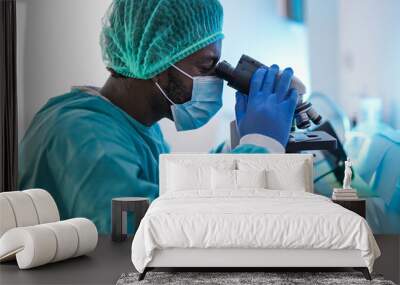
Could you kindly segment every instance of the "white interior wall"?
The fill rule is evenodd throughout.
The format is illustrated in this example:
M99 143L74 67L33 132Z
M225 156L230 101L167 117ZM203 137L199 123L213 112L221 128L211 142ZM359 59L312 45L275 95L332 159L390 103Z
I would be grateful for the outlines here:
M34 0L17 0L18 22L18 57L19 77L18 92L20 107L19 117L21 138L36 112L50 98L67 92L72 85L88 84L102 86L108 74L103 65L98 40L101 27L101 19L111 0ZM221 0L225 10L225 25L224 32L226 36L223 45L223 58L235 65L241 54L246 53L268 64L277 63L283 66L291 65L299 77L308 85L308 65L306 40L304 27L286 21L278 15L280 0L252 0L245 3L235 0ZM161 122L165 136L174 151L207 151L228 137L228 122L234 118L234 91L225 87L224 104L223 110L208 124L199 130L181 133L176 132L172 123L167 120Z
M400 128L400 19L398 15L400 8L400 0L386 0L382 1L374 0L307 0L307 26L309 34L311 84L313 91L319 91L335 99L346 112L351 117L360 115L359 108L361 98L376 96L383 100L383 119L394 127Z
M333 98L338 98L339 90L338 84L339 78L338 72L339 68L339 63L337 49L339 38L338 0L307 0L306 11L306 22L308 34L308 41L310 65L310 82L312 91L317 92L321 92Z
M102 63L99 45L99 33L101 26L101 19L110 1L88 0L83 1L77 0L17 0L17 19L18 33L17 37L18 87L19 115L19 138L21 138L36 112L46 103L49 98L66 93L72 85L88 84L99 85L106 79L107 73Z
M383 99L383 120L400 129L400 118L398 112L400 112L400 22L399 14L400 8L400 0L386 0L382 1L374 0L340 0L340 46L341 69L340 73L342 101L347 102L344 106L348 113L359 113L354 108L362 97L376 96Z

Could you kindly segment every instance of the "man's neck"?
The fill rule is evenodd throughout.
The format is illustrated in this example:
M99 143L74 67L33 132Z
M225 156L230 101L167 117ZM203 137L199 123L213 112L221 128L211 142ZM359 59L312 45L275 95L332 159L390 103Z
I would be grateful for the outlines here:
M134 119L144 125L149 127L164 117L165 117L165 113L159 103L155 102L154 97L154 88L149 81L144 80L108 77L109 78L99 92L111 101L115 105L119 107Z

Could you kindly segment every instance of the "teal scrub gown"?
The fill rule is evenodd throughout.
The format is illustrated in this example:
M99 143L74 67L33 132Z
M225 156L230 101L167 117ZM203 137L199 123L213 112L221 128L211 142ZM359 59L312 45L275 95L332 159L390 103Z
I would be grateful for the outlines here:
M35 116L20 145L19 156L19 189L41 188L50 192L57 204L62 219L77 217L85 217L91 219L96 225L100 233L110 233L111 205L111 199L115 197L133 196L146 197L153 201L158 195L158 176L159 154L168 153L169 149L158 124L148 127L143 125L103 97L92 95L80 89L74 89L69 93L50 99L47 103ZM237 147L233 152L239 153L266 152L263 148L251 145L245 145Z

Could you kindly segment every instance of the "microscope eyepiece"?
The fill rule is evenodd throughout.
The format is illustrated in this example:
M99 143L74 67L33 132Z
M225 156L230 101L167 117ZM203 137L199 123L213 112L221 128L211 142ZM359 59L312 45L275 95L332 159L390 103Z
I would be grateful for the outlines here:
M223 62L218 63L215 69L216 75L220 78L226 81L230 82L234 80L234 67L226 61L221 61Z

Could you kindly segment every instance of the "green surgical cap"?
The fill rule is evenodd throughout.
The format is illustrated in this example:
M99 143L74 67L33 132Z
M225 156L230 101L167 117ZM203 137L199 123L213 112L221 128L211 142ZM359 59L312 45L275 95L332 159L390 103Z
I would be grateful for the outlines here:
M102 49L103 59L107 67L124 76L141 79L149 79L169 68L173 64L214 42L223 38L222 30L223 14L223 9L218 0L114 0L103 19L103 25L100 42Z

